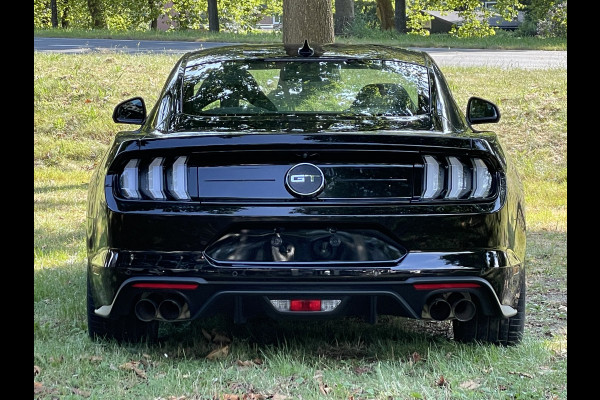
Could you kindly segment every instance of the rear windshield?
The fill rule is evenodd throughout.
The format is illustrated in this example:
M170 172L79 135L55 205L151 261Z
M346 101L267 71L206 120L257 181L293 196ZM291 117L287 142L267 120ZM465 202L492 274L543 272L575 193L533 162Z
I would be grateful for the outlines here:
M430 111L428 74L426 67L410 63L384 60L330 59L316 59L299 60L271 60L210 62L187 67L183 78L182 111L189 116L239 115L296 115L301 114L327 116L327 115L405 117L426 116Z

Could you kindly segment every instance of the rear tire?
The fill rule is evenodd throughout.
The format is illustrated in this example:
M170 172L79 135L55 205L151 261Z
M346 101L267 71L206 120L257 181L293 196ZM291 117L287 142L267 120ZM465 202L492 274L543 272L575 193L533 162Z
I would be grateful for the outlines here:
M131 312L125 316L113 317L106 318L96 315L94 311L95 308L91 292L91 285L88 276L87 283L87 304L88 334L93 339L114 339L120 342L137 342L144 341L153 342L158 339L158 321L142 322Z
M469 342L480 341L504 346L511 345L515 345L521 342L523 336L525 321L526 287L525 282L525 277L522 278L520 296L517 305L517 314L511 318L494 317L484 316L477 313L473 319L463 322L457 320L453 320L453 325L454 339L461 342Z

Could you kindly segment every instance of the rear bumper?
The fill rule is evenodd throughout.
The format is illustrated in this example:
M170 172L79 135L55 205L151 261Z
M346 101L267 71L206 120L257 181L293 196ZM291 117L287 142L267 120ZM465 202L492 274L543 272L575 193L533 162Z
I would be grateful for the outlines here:
M97 315L108 317L136 312L136 308L150 304L154 309L148 320L152 319L173 321L194 319L222 312L232 316L235 322L244 322L247 318L257 315L269 315L275 319L298 318L329 318L341 316L361 316L374 322L378 314L394 315L418 319L454 319L454 298L467 299L480 312L486 315L512 316L517 312L510 306L502 305L489 282L479 277L428 277L391 281L307 281L299 282L269 281L265 282L220 280L211 281L195 277L129 277L119 288L112 304L95 309ZM340 305L332 311L306 312L277 311L269 300L285 300L298 299L341 300ZM448 301L448 315L439 318L429 313L429 308L434 300ZM179 308L177 314L162 315L160 310L173 304Z

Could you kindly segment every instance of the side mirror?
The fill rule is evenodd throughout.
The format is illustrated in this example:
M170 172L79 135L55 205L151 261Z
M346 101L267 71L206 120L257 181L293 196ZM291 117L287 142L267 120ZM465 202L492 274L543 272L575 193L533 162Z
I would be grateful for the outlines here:
M477 97L472 97L468 100L466 116L467 120L470 124L495 123L500 120L500 112L497 106L491 102Z
M124 101L118 104L115 108L113 114L113 121L117 123L134 124L141 125L146 118L146 109L144 101L141 97L135 97Z

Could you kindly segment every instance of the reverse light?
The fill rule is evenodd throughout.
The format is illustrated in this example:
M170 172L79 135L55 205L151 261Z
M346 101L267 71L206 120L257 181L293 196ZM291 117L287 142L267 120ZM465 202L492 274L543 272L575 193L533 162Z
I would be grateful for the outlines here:
M480 159L476 158L473 159L474 179L474 189L471 197L485 197L490 193L491 189L492 181L492 177L484 162Z
M174 197L179 200L190 199L189 195L187 191L187 170L186 165L187 157L183 156L179 156L167 173L167 177L168 189L171 194Z
M121 174L119 181L120 187L124 197L130 199L140 199L140 194L138 190L138 169L139 159L131 159L127 164Z
M471 172L457 157L448 157L449 174L449 189L445 197L449 199L456 199L460 198L470 190L471 186Z
M342 301L338 299L329 299L325 300L315 299L303 299L281 300L269 300L275 309L282 312L316 312L333 311Z
M163 190L163 183L164 179L163 168L163 158L161 157L156 158L149 164L146 177L148 177L143 181L147 186L146 190L148 195L153 199L160 200L164 200L166 197Z
M444 171L440 167L440 163L435 160L432 156L424 156L425 162L425 172L426 176L425 180L426 184L425 191L423 194L423 197L428 198L434 198L438 196L443 188Z

